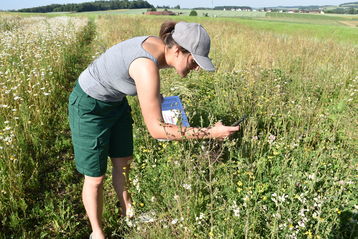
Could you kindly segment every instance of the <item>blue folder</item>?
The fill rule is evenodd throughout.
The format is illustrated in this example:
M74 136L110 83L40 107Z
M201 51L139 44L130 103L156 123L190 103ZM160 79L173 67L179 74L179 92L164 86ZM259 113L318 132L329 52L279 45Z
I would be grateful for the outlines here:
M179 96L169 96L164 98L162 102L162 112L164 120L166 123L170 123L177 124L181 122L182 126L189 127L189 123L184 109L180 99Z

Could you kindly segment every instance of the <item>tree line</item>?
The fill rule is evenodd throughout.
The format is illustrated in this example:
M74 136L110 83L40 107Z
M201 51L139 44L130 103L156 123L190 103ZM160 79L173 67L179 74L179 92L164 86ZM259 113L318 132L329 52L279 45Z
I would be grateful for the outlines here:
M344 8L338 7L339 8L332 9L328 9L324 10L325 13L329 13L342 14L358 14L358 8L354 8L352 7L348 8Z
M111 0L109 1L103 1L87 2L75 4L54 4L43 6L31 8L27 8L16 10L19 12L37 12L41 13L52 12L73 12L96 11L104 10L125 9L148 8L154 7L146 1L140 0L129 1L127 0Z
M215 5L214 10L224 10L224 9L228 10L233 9L252 10L252 8L247 6L216 6Z

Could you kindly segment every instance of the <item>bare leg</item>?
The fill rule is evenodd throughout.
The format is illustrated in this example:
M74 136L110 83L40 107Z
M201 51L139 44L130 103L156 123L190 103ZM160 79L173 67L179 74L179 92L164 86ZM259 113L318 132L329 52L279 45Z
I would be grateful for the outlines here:
M112 182L118 198L119 199L122 210L122 216L127 216L131 217L133 213L131 203L131 199L130 195L128 191L129 185L129 180L128 176L130 168L130 163L132 159L131 155L130 157L116 158L111 158L112 162L113 169L112 170Z
M88 216L90 221L93 233L93 238L98 239L105 238L104 233L102 227L102 223L103 201L103 184L104 176L99 177L95 177L85 176L82 194L82 199Z

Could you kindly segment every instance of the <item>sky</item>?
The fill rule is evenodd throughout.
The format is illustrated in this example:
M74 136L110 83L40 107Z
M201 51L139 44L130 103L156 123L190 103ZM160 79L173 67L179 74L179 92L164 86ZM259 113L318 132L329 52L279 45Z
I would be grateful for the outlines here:
M223 6L247 6L255 8L267 7L284 6L296 6L319 5L337 5L348 2L352 2L354 0L181 0L183 1L175 0L148 0L146 1L155 6L164 6L162 5L173 7L178 5L182 8L208 7ZM23 8L28 8L47 5L51 4L55 4L78 3L92 1L90 0L27 0L0 0L0 10L15 10Z

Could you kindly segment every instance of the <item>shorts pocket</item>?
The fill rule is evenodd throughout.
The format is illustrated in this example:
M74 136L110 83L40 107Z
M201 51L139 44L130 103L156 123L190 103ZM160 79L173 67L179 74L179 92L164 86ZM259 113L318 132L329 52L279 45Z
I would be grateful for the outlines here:
M78 96L76 94L72 93L71 93L69 97L69 105L74 105L77 100Z
M94 112L97 104L96 99L93 98L87 95L82 95L78 100L78 113L80 117L84 117L86 114L90 114Z
M93 150L97 150L98 149L100 144L98 138L90 138L78 137L74 137L73 142L74 147L81 150L81 151L88 152Z
M68 111L68 115L70 127L72 131L78 130L76 128L76 126L75 121L77 116L77 112L75 104L78 98L77 94L71 93L69 97Z

